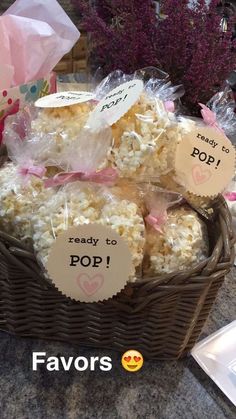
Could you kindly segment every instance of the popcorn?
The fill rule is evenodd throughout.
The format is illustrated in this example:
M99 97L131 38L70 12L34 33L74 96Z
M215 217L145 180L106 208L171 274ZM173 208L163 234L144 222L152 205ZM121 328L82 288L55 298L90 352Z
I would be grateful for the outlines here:
M93 108L90 102L58 108L46 108L40 111L37 118L32 121L31 128L32 129L31 136L47 136L50 140L50 146L47 150L47 159L53 159L58 154L63 153L73 140L77 138L78 134L85 125L90 111Z
M138 101L117 123L112 126L113 138L113 145L108 156L108 164L118 169L121 176L126 177L146 176L153 177L159 177L166 174L172 170L174 165L174 155L177 144L181 139L180 131L176 122L174 114L166 111L164 104L161 100L150 98L147 94L143 93Z
M207 230L205 224L201 221L196 212L189 207L186 206L168 210L168 218L166 223L163 228L163 234L156 231L151 227L147 225L146 240L146 257L147 261L144 270L145 275L167 274L172 272L191 268L196 264L207 258L209 250L207 235Z
M157 90L145 88L139 99L123 117L110 127L101 125L95 130L86 124L89 114L93 107L93 101L71 106L33 111L38 115L34 120L30 114L29 130L27 125L25 141L17 137L17 129L9 120L8 133L8 151L15 164L8 164L1 170L0 187L0 228L22 239L28 236L33 238L34 248L40 262L46 268L50 250L56 238L70 227L93 223L101 224L115 230L127 243L132 256L133 268L129 280L133 281L142 270L145 276L156 275L187 269L206 258L209 250L206 226L202 222L195 211L186 205L181 207L172 207L177 203L167 194L175 191L185 197L192 207L200 206L205 217L211 218L212 204L209 200L193 196L185 190L176 177L174 166L176 148L185 133L192 129L196 122L187 118L176 119L175 113L169 112L165 104L165 100L172 102L179 95L172 92L172 88L167 82L167 98L162 96L159 91L160 87L157 82ZM44 180L31 176L24 181L18 174L18 167L24 167L25 161L47 168L47 176L52 177L47 186L65 185L59 189L51 187L45 189ZM148 224L145 228L144 218L150 214L149 222L155 217L154 210L161 217L168 207L168 217L161 234ZM106 187L97 183L79 181L70 183L65 182L77 179L93 179L100 175L102 182L110 172L115 179L118 171L119 180L114 186ZM105 174L97 173L104 169Z
M184 187L177 183L175 179L175 175L174 170L167 175L160 178L160 185L168 190L177 192L181 194L190 206L194 209L206 219L212 219L214 216L214 212L213 208L215 200L210 197L204 197L198 196L186 191Z
M127 243L131 251L133 263L133 271L129 280L134 280L136 269L142 264L143 252L145 241L144 234L145 228L143 219L136 204L125 199L120 199L116 193L118 188L114 189L114 195L112 188L108 189L87 183L75 182L66 186L55 194L46 204L41 205L33 217L33 233L34 247L37 254L43 265L45 266L47 262L50 249L55 239L65 230L73 226L92 223L97 223L114 229Z
M24 239L25 237L32 236L32 230L31 219L32 213L40 202L47 202L48 197L52 195L52 190L45 190L43 184L43 180L30 175L26 180L22 178L18 171L18 167L11 163L7 163L0 171L0 228L4 231L20 239Z
M127 243L131 252L134 269L140 267L142 263L143 259L143 250L145 241L144 236L144 231L145 229L143 220L139 213L138 206L133 202L129 202L128 200L124 199L125 200L110 202L103 207L101 213L101 218L99 222L103 225L110 227L116 231ZM135 269L134 270L132 277L135 273Z
M32 127L33 131L53 134L56 141L60 141L60 137L64 131L68 132L72 139L74 138L73 135L76 136L78 128L81 129L84 125L87 119L87 117L91 109L91 105L89 103L68 106L64 107L54 108L46 108L40 111L37 118L32 121Z

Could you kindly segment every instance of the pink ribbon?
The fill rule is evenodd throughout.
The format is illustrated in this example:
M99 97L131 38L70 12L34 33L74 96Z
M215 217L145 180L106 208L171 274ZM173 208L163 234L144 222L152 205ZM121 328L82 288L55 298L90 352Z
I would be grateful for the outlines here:
M224 133L223 129L220 128L217 122L216 115L215 113L211 111L208 107L203 104L199 103L202 109L201 112L202 117L205 123L210 126L213 127L219 131L224 134Z
M155 214L155 213L151 211L151 212L145 219L146 222L157 231L161 233L163 233L162 227L166 223L168 215L167 214L167 210L163 210L165 211L158 213L160 214Z
M174 101L166 101L164 102L165 110L168 112L174 113L175 111L175 105Z
M224 196L227 200L232 202L235 201L236 201L236 192L231 192L224 194Z
M95 171L90 173L78 172L75 171L71 172L62 172L54 176L53 178L45 180L44 184L46 188L53 187L66 184L77 181L87 181L97 183L105 184L109 186L113 184L117 179L118 173L115 169L111 168L106 168L97 172Z
M25 176L23 177L29 176L31 175L36 177L41 178L45 175L46 171L47 170L43 167L39 166L24 166L26 167L21 167L19 170L20 175Z
M155 195L149 198L149 202L148 206L150 211L149 215L145 217L146 224L148 224L161 234L163 234L163 226L167 223L168 215L167 210L172 207L181 203L183 200L182 196L176 193L169 193L167 192L166 196L161 196Z

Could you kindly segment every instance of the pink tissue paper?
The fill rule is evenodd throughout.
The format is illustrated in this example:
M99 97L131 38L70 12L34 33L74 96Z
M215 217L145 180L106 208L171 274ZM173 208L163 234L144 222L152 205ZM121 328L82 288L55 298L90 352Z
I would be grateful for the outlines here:
M0 67L3 79L7 81L9 74L9 66L13 72L11 86L14 86L30 82L30 81L40 79L52 71L55 66L65 54L69 52L79 38L80 34L76 27L56 0L16 0L14 4L0 17ZM2 86L5 88L10 87L10 84Z
M56 92L56 75L51 71L65 54L69 52L80 37L80 33L76 27L56 0L16 0L14 4L0 17L0 126L0 144L4 127L4 121L8 115L15 113L29 102L34 102L40 97Z

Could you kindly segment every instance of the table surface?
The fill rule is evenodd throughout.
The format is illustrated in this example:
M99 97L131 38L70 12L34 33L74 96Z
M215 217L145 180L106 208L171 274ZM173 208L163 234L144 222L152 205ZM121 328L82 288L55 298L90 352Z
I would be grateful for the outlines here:
M67 344L42 341L34 339L22 339L0 332L0 419L91 419L95 418L108 419L147 419L211 419L236 418L236 408L201 369L192 357L174 362L145 362L143 367L138 373L128 373L121 368L120 357L117 353L107 351L91 350L75 347ZM106 355L112 357L113 368L110 372L92 371L78 372L74 368L69 372L61 371L49 372L42 365L36 373L32 371L32 351L46 352L47 356L75 356L99 356ZM210 317L204 329L202 338L224 326L236 319L236 269L234 269L221 289Z

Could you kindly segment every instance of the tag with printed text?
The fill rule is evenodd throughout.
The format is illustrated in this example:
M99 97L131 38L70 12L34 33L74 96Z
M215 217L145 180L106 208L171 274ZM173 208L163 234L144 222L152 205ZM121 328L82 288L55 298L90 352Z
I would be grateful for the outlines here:
M125 83L124 83L119 86L108 93L105 98L101 100L91 114L87 124L91 126L97 125L100 122L106 123L108 125L112 125L118 121L122 116L126 114L131 107L136 103L140 96L143 90L144 86L143 81L136 79Z
M35 103L36 108L37 107L44 108L53 108L69 106L89 101L94 99L95 95L94 94L90 92L80 91L68 91L66 92L60 92L46 96L37 100Z
M88 224L70 228L59 236L55 241L51 249L47 266L47 271L55 286L65 295L77 301L86 302L96 302L105 300L114 296L124 288L128 281L132 271L132 256L127 244L113 229L97 224Z
M235 149L229 139L221 132L214 127L197 127L183 136L182 141L178 144L176 153L175 166L177 181L186 188L187 191L199 196L215 196L224 191L224 190L230 182L234 175L235 167Z

